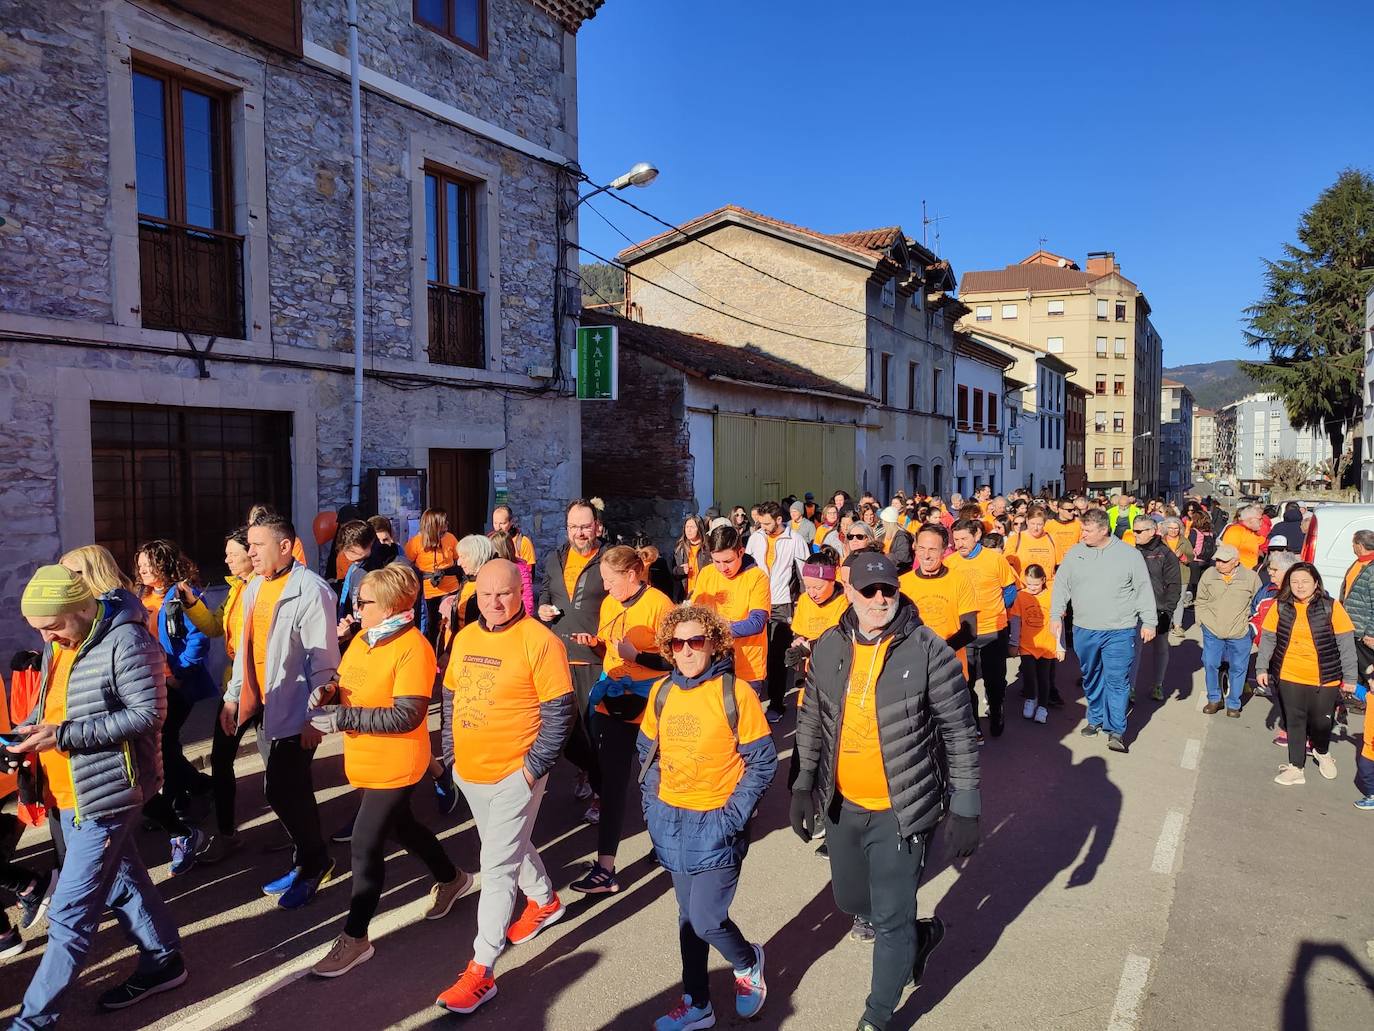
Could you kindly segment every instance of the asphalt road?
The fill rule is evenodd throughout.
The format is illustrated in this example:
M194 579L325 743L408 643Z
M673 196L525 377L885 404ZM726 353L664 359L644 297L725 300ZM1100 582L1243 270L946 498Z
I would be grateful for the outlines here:
M1374 895L1370 890L1374 817L1354 810L1351 778L1359 718L1335 748L1341 776L1327 783L1310 767L1306 787L1281 788L1270 781L1284 755L1270 743L1269 703L1256 698L1238 721L1202 715L1198 644L1191 638L1174 649L1167 702L1141 701L1130 718L1130 755L1108 753L1102 738L1084 739L1072 660L1059 673L1068 705L1042 727L1013 716L1005 736L985 747L983 845L955 870L938 835L920 894L921 909L940 913L950 930L919 988L907 996L893 1026L938 1029L1366 1031L1374 1024ZM635 813L621 855L622 894L588 901L564 889L570 915L533 942L507 951L498 965L499 996L468 1019L444 1015L432 1003L469 959L477 899L465 898L445 921L423 922L428 881L419 863L399 854L389 860L387 892L372 930L377 956L340 980L320 982L303 973L341 929L350 879L338 877L303 912L279 912L258 886L282 870L285 854L262 851L280 833L261 799L259 763L250 754L239 761L247 847L225 863L167 881L165 842L145 834L142 845L181 926L191 979L186 986L120 1014L96 1016L94 998L129 972L132 952L107 918L88 968L66 1001L67 1026L116 1031L140 1027L204 1029L244 1026L260 1031L337 1031L341 1028L645 1028L677 998L679 986L675 904L668 876L647 861L648 842ZM867 991L870 947L848 941L849 919L834 909L826 864L786 830L786 793L781 774L765 800L733 913L744 932L766 946L769 999L755 1028L848 1029L856 1024ZM561 768L543 806L537 837L548 868L562 888L595 849L594 832L581 824L568 769ZM316 763L326 831L345 821L352 806L334 743ZM0 966L0 1017L11 1016L41 952L41 935L29 952ZM472 870L478 845L471 823L441 822L426 799L421 813L439 827L455 861ZM713 955L712 987L722 1027L734 1027L729 970ZM34 833L20 853L40 860L48 847ZM786 766L791 720L776 731Z

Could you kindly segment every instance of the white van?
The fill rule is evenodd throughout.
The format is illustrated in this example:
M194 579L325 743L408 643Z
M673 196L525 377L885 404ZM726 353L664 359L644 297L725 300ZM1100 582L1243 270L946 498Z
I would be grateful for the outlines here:
M1339 597L1345 574L1354 560L1351 544L1353 532L1363 529L1374 530L1374 504L1342 503L1320 503L1312 506L1312 515L1300 557L1316 566L1321 575L1325 589L1333 597Z

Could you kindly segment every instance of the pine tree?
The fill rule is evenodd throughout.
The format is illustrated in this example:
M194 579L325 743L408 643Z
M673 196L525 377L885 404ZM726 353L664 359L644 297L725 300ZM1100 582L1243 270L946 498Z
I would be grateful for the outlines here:
M1374 179L1362 171L1346 168L1299 220L1297 244L1284 244L1284 258L1265 261L1265 296L1246 310L1246 343L1269 356L1266 362L1242 363L1243 370L1284 401L1291 423L1300 428L1320 428L1330 440L1333 465L1341 459L1346 433L1360 421L1362 412L1363 329L1366 292L1374 285Z

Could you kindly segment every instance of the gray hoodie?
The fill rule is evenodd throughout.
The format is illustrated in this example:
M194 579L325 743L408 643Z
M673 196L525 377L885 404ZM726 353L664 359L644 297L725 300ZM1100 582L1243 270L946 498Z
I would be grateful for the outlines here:
M1156 626L1157 606L1147 565L1137 549L1113 537L1101 548L1093 548L1081 542L1072 546L1056 572L1053 584L1050 615L1052 620L1062 620L1067 606L1072 601L1074 627L1089 630L1111 630L1134 629L1137 625Z

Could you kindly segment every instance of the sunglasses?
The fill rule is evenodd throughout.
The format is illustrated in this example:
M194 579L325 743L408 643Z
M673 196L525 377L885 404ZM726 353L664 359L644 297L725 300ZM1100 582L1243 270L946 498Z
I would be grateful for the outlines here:
M846 539L850 541L861 541L870 539L868 535L860 533L861 534L850 534L846 536Z
M898 588L892 585L880 584L875 584L866 587L857 589L862 596L867 599L871 599L880 593L886 598L890 598L895 597L898 592Z
M356 608L360 611L370 605L378 604L377 600L359 597L355 604Z
M686 638L672 638L670 644L671 651L675 654L680 652L689 647L695 651L700 651L705 649L707 645L707 637L704 635L697 635Z

